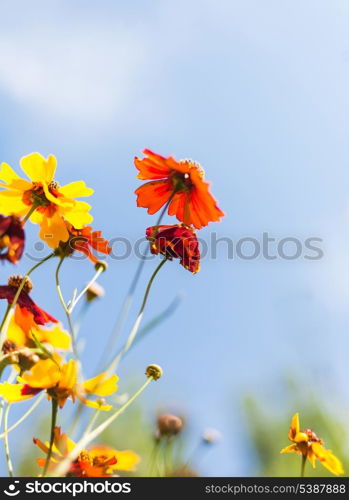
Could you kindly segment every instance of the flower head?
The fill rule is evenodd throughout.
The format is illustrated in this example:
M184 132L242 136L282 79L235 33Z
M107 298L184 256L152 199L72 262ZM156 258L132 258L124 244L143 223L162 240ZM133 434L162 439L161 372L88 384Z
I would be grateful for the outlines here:
M316 458L320 461L324 467L328 469L332 474L337 475L343 474L344 472L342 464L338 458L329 450L325 449L322 439L318 438L314 431L310 429L300 430L299 417L297 412L292 419L288 437L294 443L282 449L280 453L294 452L307 458L315 469Z
M0 215L0 260L7 260L12 263L19 261L23 253L25 241L25 234L21 220L17 217L12 215L8 216Z
M80 229L92 221L92 216L88 213L91 207L85 202L76 200L75 198L90 196L94 191L87 187L83 181L76 181L61 187L58 182L53 179L56 170L57 160L53 155L49 155L47 159L36 152L22 158L20 162L21 167L28 179L20 178L8 164L2 162L0 172L0 187L4 188L0 193L0 211L6 215L14 214L19 217L26 215L32 207L34 211L30 218L32 222L40 224L40 237L52 248L56 248L60 241L68 241L69 234L64 221L66 220L76 228Z
M109 245L108 241L103 238L101 231L94 231L91 226L86 226L80 229L75 228L71 224L66 223L69 234L69 239L64 243L61 242L59 248L63 253L70 255L75 251L79 251L87 256L91 262L95 264L101 261L94 255L93 250L106 255L110 254L112 249Z
M38 361L31 369L18 378L19 383L15 384L4 383L0 385L0 394L7 402L18 402L32 397L45 389L49 399L53 398L57 399L59 407L62 409L69 397L74 402L76 398L86 405L93 408L107 411L111 409L110 405L99 404L100 402L87 399L88 395L92 394L103 397L113 394L118 388L116 383L118 379L117 375L107 376L106 372L99 375L82 383L78 383L78 365L75 360L71 360L66 363L62 363L61 357L54 353L52 358Z
M63 329L59 323L49 328L38 326L34 319L33 313L16 305L15 312L11 319L7 330L6 339L10 341L19 348L26 347L30 348L35 347L35 339L37 339L40 343L49 345L58 349L69 349L71 344L70 335Z
M107 446L98 445L80 452L76 460L71 463L70 468L66 475L69 477L112 477L115 471L134 471L136 466L140 460L139 456L131 450L119 451ZM54 442L53 451L48 470L53 473L58 464L75 448L76 444L67 435L62 433L60 427L54 427ZM34 438L33 442L47 455L49 448L49 444ZM37 461L39 466L44 467L46 463L46 458L39 458Z
M147 149L142 152L146 157L142 159L135 157L135 166L139 170L138 179L150 181L138 188L135 192L137 196L137 205L148 209L148 214L154 214L169 201L168 213L177 217L182 222L187 225L192 225L199 230L210 222L217 222L225 215L218 207L215 200L209 191L209 185L204 179L204 172L202 168L197 162L187 159L178 161L171 157L163 157Z
M194 230L191 227L183 225L164 225L149 227L146 231L146 236L150 243L151 253L164 255L167 259L180 258L180 264L186 269L193 273L197 273L200 269L200 257L199 244Z
M25 284L19 295L17 302L18 305L21 309L32 313L34 321L37 325L44 325L47 323L52 322L57 323L58 321L48 313L42 309L33 301L29 295L32 285L28 278ZM0 286L0 299L6 299L10 305L16 296L18 289L22 281L22 276L11 276L8 281L8 285L4 285Z

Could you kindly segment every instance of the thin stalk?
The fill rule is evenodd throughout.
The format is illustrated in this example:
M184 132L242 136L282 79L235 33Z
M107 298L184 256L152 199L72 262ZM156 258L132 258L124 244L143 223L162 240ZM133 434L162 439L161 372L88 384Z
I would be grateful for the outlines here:
M134 276L132 280L127 294L125 298L118 316L115 326L108 339L105 349L99 362L98 367L102 364L109 352L113 352L116 346L117 341L124 325L131 307L133 301L133 297L139 281L150 247L148 245L138 265ZM176 193L176 189L174 189L170 197L160 213L155 226L159 226L173 198Z
M81 292L72 302L68 308L70 313L72 313L74 308L84 295L86 293L90 286L92 286L101 274L104 272L105 268L101 265L93 277Z
M13 467L12 462L10 457L10 453L7 428L8 430L8 416L11 404L9 403L8 403L5 410L4 417L4 431L5 435L4 442L5 454L7 466L9 477L14 477Z
M98 418L100 414L101 410L97 409L92 416L89 423L88 424L85 431L84 432L83 436L89 435L88 434L92 429Z
M67 306L64 298L62 293L59 278L59 273L65 257L63 255L60 260L56 269L55 277L56 283L56 287L59 299L64 310L66 315L70 333L71 337L73 352L76 359L78 359L78 350L77 348L74 327L71 316L71 311Z
M31 273L45 262L52 258L56 254L52 253L37 263L31 268L30 268L24 276L19 286L12 302L7 308L0 327L0 342L3 342L6 332L11 312L15 307L28 277L32 274Z
M112 360L108 368L108 373L113 372L117 367L122 358L130 348L134 341L138 331L144 312L145 306L146 306L150 290L156 276L165 263L166 263L167 259L165 257L156 268L151 277L147 285L146 289L141 306L133 326L125 344Z
M38 204L34 203L24 218L22 222L23 227L27 221L30 217L35 211L38 207Z
M41 402L45 395L44 391L39 397L35 399L34 403L32 405L25 414L10 427L7 430L7 431L0 434L0 439L2 439L6 437L6 435L13 431L16 428L30 415L39 404Z
M55 476L58 477L64 475L69 469L71 462L75 460L78 456L81 451L87 447L89 443L95 439L107 428L139 397L149 384L153 381L153 377L149 377L137 392L121 407L112 415L92 431L82 437L80 441L76 445L74 448L62 462L58 466L55 471Z
M45 466L43 472L43 477L45 477L46 476L50 461L52 454L53 442L54 444L55 429L57 417L58 407L58 401L56 398L52 398L52 403L51 424L50 441Z
M301 468L301 477L304 477L306 461L307 460L307 456L306 454L304 455L303 453L302 457Z

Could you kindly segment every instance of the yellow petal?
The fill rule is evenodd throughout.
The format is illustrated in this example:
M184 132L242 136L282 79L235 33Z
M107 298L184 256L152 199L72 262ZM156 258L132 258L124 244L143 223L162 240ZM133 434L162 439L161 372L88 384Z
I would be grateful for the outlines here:
M49 190L48 185L47 183L43 183L43 187L46 198L54 204L63 207L74 207L75 205L75 200L63 197L55 197Z
M58 388L61 390L65 389L69 390L73 389L77 382L77 378L78 368L77 364L75 360L70 360L62 366L61 373L60 382L59 380Z
M280 454L285 453L293 452L297 452L297 446L296 444L292 444L284 448L280 451Z
M101 456L108 460L114 457L117 459L117 463L109 466L112 469L123 471L134 471L136 465L140 462L140 458L137 454L130 450L119 451L114 449L107 446L94 446L88 450L89 455L93 458Z
M77 229L82 229L86 225L90 224L93 220L93 217L87 212L92 208L88 203L80 201L76 201L74 207L69 209L63 208L62 211L64 217L71 225Z
M299 414L297 413L293 415L289 432L289 439L292 441L294 439L295 435L299 433L300 429L299 416Z
M93 189L87 187L84 181L76 181L59 188L59 193L63 194L65 197L69 198L73 198L86 197L90 196L94 193Z
M1 163L0 174L0 180L1 180L7 184L11 184L12 181L20 178L17 173L13 170L11 166L6 163Z
M66 226L65 222L59 214L55 214L52 218L43 218L40 227L40 238L47 243L49 247L54 249L58 247L60 242L63 241L63 242L67 241L69 237L69 233Z
M67 331L65 331L60 325L56 325L51 328L46 328L48 329L42 328L38 329L35 333L37 339L42 343L48 343L54 347L58 349L70 349L71 345L71 341L70 336Z
M47 159L38 153L33 153L21 158L20 163L22 169L30 179L34 182L49 183L53 180L56 168L57 162L56 158L52 155L49 155Z
M17 324L15 320L14 314L11 318L7 332L7 339L15 343L17 347L22 347L27 345L28 338L26 334L22 328Z
M22 197L22 193L19 194L15 191L0 191L0 210L2 214L7 215L11 215L11 214L19 216L26 214L29 211L30 207L23 202Z
M302 432L298 432L293 438L293 441L297 443L304 442L308 442L309 438L308 435Z
M23 395L22 396L21 392L24 386L24 384L10 384L6 382L1 384L0 385L0 394L7 402L11 403L23 401L31 398L35 396L35 394Z
M316 443L312 443L312 451L316 457L322 464L325 468L329 470L332 474L337 475L344 474L343 466L341 462L331 451L326 449L320 444L315 442Z
M44 389L51 388L57 385L60 378L60 369L54 361L50 359L40 360L32 367L30 372L26 372L21 378L22 381L27 384L34 388L40 388Z
M103 373L93 378L88 380L83 383L83 388L86 393L94 394L102 397L110 395L117 391L118 387L116 383L118 381L118 377L115 375L109 376L111 377L106 378L106 373Z
M88 399L81 396L82 395L77 394L78 399L85 405L94 409L97 409L103 411L109 411L113 408L112 407L111 405L100 405L98 402L89 400Z
M314 469L316 466L316 456L312 450L311 446L308 450L307 455L307 457L311 464Z

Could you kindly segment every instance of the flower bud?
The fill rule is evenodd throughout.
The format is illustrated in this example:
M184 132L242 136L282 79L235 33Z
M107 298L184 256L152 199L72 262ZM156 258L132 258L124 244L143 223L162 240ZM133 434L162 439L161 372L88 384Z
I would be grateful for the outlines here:
M152 377L154 380L158 380L162 375L163 373L162 369L159 365L153 364L149 365L148 366L145 373L148 378Z
M86 293L86 300L87 302L91 302L97 298L103 297L105 292L104 291L104 290L99 284L95 282L96 283L91 284L87 290Z
M19 275L13 275L9 277L8 282L8 286L18 288L20 287L23 280L23 277ZM24 285L22 289L25 292L29 294L33 287L32 283L28 277L27 278L26 276Z
M108 264L104 261L99 261L97 262L96 262L95 266L95 270L98 271L102 268L102 272L105 272L108 268Z
M175 415L169 414L165 414L160 416L159 416L157 421L158 431L160 436L173 436L178 434L182 430L183 426L183 422L181 418Z

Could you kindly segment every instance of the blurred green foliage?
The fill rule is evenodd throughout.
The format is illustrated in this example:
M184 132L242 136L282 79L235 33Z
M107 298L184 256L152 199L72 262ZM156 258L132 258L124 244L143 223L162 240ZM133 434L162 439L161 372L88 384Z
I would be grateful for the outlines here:
M311 389L293 380L286 380L282 391L282 399L284 403L284 409L280 411L253 395L244 398L244 409L246 417L246 423L247 433L256 465L252 471L252 475L266 477L295 477L300 475L301 457L294 453L280 454L280 450L290 444L288 433L292 415L299 412L301 429L311 428L316 434L324 440L325 447L332 450L335 455L343 462L346 477L349 470L349 456L344 423L348 415L335 415L331 406L328 402L321 401L317 395ZM313 477L327 477L332 475L317 460L314 470L308 460L304 476Z

